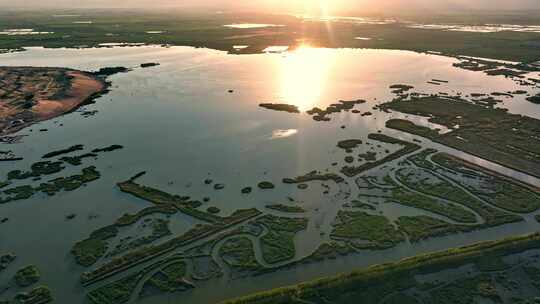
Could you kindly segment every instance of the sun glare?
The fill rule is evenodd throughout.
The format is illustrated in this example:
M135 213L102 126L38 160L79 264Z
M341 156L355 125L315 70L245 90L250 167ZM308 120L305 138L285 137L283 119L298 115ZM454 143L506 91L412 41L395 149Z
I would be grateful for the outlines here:
M298 10L300 10L302 14L310 16L327 16L329 12L329 8L330 0L297 0L298 6Z
M300 110L304 111L312 108L317 105L322 94L325 88L329 70L333 60L332 53L326 49L313 48L307 45L303 45L282 58L281 67L281 88L282 96L286 102L298 106Z

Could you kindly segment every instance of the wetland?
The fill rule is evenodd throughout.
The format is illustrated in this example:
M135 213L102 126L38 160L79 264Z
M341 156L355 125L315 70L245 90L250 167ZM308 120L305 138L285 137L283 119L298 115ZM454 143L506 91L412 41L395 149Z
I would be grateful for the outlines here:
M27 114L41 100L74 88L72 73L78 73L104 86L91 93L93 103L84 102L44 119L36 118L2 133L0 148L7 161L0 163L0 301L110 304L135 303L324 303L331 299L343 304L362 297L374 303L433 303L472 303L477 297L500 303L531 303L540 293L538 284L540 211L540 109L535 102L539 91L540 68L530 62L537 55L527 51L511 57L521 63L401 50L333 48L288 44L286 38L272 45L254 44L252 38L233 38L234 45L265 47L289 45L289 51L262 53L249 46L230 53L227 45L216 43L215 49L160 45L152 41L121 41L143 44L99 47L59 48L53 38L47 48L26 46L35 38L25 35L17 43L7 34L0 46L26 47L25 51L0 53L0 79L18 87L0 92L2 104L12 105L17 100L15 116ZM294 22L220 20L219 32L286 31ZM62 31L51 24L35 31L57 33ZM350 40L368 46L380 40ZM158 35L168 36L171 29L162 29ZM372 37L368 34L349 33L355 37ZM45 97L42 81L50 84ZM409 31L433 31L409 27Z

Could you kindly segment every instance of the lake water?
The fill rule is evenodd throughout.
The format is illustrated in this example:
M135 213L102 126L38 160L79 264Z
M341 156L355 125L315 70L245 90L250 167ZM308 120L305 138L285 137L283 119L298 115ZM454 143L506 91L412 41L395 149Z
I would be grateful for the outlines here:
M417 92L457 94L504 92L522 89L532 93L534 88L520 86L510 79L453 68L454 58L403 51L301 48L292 52L251 55L232 55L219 51L186 47L169 47L146 46L85 49L53 49L31 48L24 52L0 55L0 66L52 66L88 70L117 66L131 67L132 71L112 76L111 92L98 99L95 104L84 107L85 111L98 111L96 115L85 117L76 112L22 130L15 135L25 135L20 143L11 145L1 144L0 150L11 150L25 160L18 162L0 164L1 172L27 168L45 153L82 143L88 149L118 144L125 146L123 150L101 155L94 163L102 175L101 179L73 192L65 192L49 198L42 195L0 206L0 218L8 216L9 222L0 225L0 251L14 252L19 257L11 268L0 274L0 284L7 281L16 269L27 264L36 264L42 272L42 283L50 286L58 303L83 303L86 290L79 285L79 276L84 269L76 265L70 253L71 246L96 229L110 224L126 212L133 213L151 204L120 192L115 185L141 171L148 171L139 182L167 191L200 199L208 196L211 200L205 205L219 207L225 216L240 208L256 207L263 211L266 204L284 202L288 196L307 203L310 217L329 227L339 206L340 195L323 196L316 187L304 192L281 184L281 178L302 175L313 170L336 172L344 165L345 152L335 146L339 140L356 138L365 140L368 134L380 131L409 141L416 137L384 129L386 120L407 115L380 112L371 108L393 98L389 86L393 84L411 84ZM140 303L210 303L255 291L281 286L429 251L538 230L540 225L529 219L522 223L427 241L413 245L402 244L390 250L357 254L331 261L298 267L258 277L230 281L227 277L200 284L194 291L144 298ZM373 111L372 117L349 113L333 114L331 122L316 122L306 114L292 114L261 109L258 105L264 102L295 104L303 111L317 106L323 108L340 100L360 99L369 101L355 108L362 112ZM539 180L501 167L454 150L422 140L424 146L443 150L538 186ZM510 112L540 118L540 107L524 100L526 96L517 96L503 104ZM322 240L317 231L309 231L295 239L298 249L297 258L310 254ZM240 190L264 180L273 181L279 187L274 191L256 191L250 196L241 195ZM178 213L171 218L174 233L186 232L197 221ZM202 182L209 177L226 188L218 192ZM139 64L157 61L161 66L142 69ZM439 86L426 83L434 78L450 81ZM389 207L385 212L390 216L402 209ZM66 221L67 214L78 214L74 220ZM412 117L415 121L426 123L424 119ZM66 172L78 172L79 167Z

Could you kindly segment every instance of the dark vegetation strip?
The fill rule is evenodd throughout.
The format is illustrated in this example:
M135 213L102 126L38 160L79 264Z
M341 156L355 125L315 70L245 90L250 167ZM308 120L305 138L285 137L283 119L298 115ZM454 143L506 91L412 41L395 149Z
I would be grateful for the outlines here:
M395 288L401 285L401 280L405 279L410 280L415 274L431 273L450 268L456 268L463 265L476 262L482 259L487 255L505 255L523 252L528 250L540 248L540 233L530 235L514 237L501 240L484 242L459 248L455 248L443 251L421 255L405 259L395 263L382 264L345 274L324 278L287 287L279 288L236 299L223 302L225 304L278 304L303 303L301 299L307 299L315 295L323 295L334 302L340 302L340 297L346 297L355 292L359 293L383 285L389 284ZM396 290L388 290L389 293Z

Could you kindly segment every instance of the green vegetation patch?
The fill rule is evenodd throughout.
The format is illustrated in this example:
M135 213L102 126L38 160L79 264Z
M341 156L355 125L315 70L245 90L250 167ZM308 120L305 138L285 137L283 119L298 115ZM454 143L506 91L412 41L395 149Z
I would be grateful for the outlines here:
M14 277L14 279L16 283L19 287L26 287L36 283L40 280L41 275L38 269L35 265L30 265L22 268L17 271Z
M392 197L389 201L432 212L449 218L458 222L467 223L477 223L476 215L458 205L450 203L446 204L442 203L437 200L427 196L408 191L402 188L392 189Z
M262 213L256 209L236 210L230 217L216 217L220 221L210 224L198 224L185 233L159 244L144 247L137 250L131 251L120 257L114 259L89 272L86 272L81 275L81 281L86 285L99 281L108 275L117 271L131 267L140 263L149 258L161 255L181 246L185 246L203 238L216 234L232 226L243 222L258 216Z
M289 260L295 257L295 253L294 236L299 232L307 228L308 219L304 218L292 218L278 217L271 215L266 215L256 220L256 222L265 226L268 230L268 232L260 238L262 254L265 261L270 264L273 264Z
M187 272L187 264L183 261L179 261L165 267L152 276L145 284L142 289L155 288L162 292L173 292L182 291L195 287L185 279Z
M172 233L169 228L169 221L164 219L145 219L145 226L148 222L151 230L151 235L141 236L127 242L117 245L107 256L113 256L131 250L150 244L161 238L171 235Z
M38 162L31 165L31 170L24 172L17 170L10 171L7 175L8 180L22 180L30 178L37 178L45 175L49 175L54 174L60 172L65 168L62 164L62 162L57 162L46 161L42 162Z
M461 99L437 96L430 96L426 97L413 97L409 100L400 98L379 107L384 110L393 110L405 113L428 117L430 122L452 128L457 125L461 126L450 132L436 136L432 133L415 127L407 128L405 131L421 136L430 136L429 139L436 142L474 155L533 176L540 177L540 139L535 135L540 133L540 120L533 118L509 113L503 109L478 105Z
M137 284L141 278L141 274L137 273L124 278L94 290L88 293L87 295L90 301L94 304L120 304L128 302Z
M309 263L322 261L326 259L335 259L341 256L345 256L356 251L348 244L341 244L337 242L333 241L329 243L324 243L319 246L312 254L305 258L300 261L303 263Z
M15 297L15 303L28 304L43 304L48 303L53 301L52 291L46 286L39 286L34 288L28 292L22 292L18 293Z
M487 205L482 201L444 179L440 178L428 171L411 171L410 174L397 174L399 181L408 187L424 194L430 195L466 206L470 208L484 218L488 226L496 226L504 224L523 220L520 216L514 215L494 208ZM425 178L429 178L430 182L425 182Z
M66 156L59 159L69 164L74 166L78 166L82 164L82 160L86 158L95 158L99 155L92 153L86 153L81 155L75 156Z
M97 148L92 150L92 153L109 152L110 152L122 149L125 148L121 145L115 144L110 146L102 148Z
M345 150L349 151L359 146L360 144L361 146L363 142L364 141L355 139L351 139L349 140L345 140L338 142L337 146L342 149Z
M470 163L445 153L437 153L431 159L436 163L451 170L465 174L471 174L471 172L478 172L482 173L479 177L483 180L482 187L476 187L473 185L456 180L456 181L473 193L490 203L498 207L512 212L523 213L530 213L540 209L540 191L539 189L525 184L513 179L499 175L486 169Z
M380 249L393 247L404 240L404 236L394 227L386 217L377 215L371 215L365 212L359 211L340 211L338 214L338 223L334 224L334 228L330 237L343 239L369 241L370 242L359 247L363 247Z
M280 111L292 113L300 113L300 112L297 106L293 105L285 104L263 103L259 105L259 106L263 108L276 111Z
M108 248L107 240L116 237L118 233L118 229L115 225L111 225L97 230L91 233L90 237L82 241L76 243L73 247L71 251L75 258L77 263L83 266L88 267L96 263L100 258L104 256Z
M264 268L258 263L256 259L254 251L253 244L249 238L243 237L239 237L237 238L229 239L220 247L219 252L220 255L229 266L234 270L240 272L256 272Z
M477 226L456 225L437 219L427 216L404 216L398 218L397 224L401 230L405 232L408 235L411 242L418 242L418 241L433 237L438 237L463 232L468 232L477 229Z
M386 127L397 130L417 135L430 139L439 136L438 130L435 130L428 127L422 126L417 125L412 122L408 120L398 119L391 119L386 122Z

